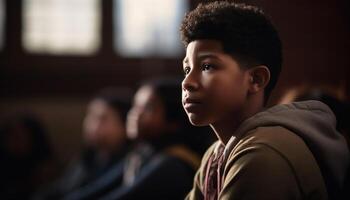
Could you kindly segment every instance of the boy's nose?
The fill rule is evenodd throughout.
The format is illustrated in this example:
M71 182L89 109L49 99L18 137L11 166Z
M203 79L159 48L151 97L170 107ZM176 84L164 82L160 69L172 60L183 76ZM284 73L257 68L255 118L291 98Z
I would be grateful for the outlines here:
M189 91L193 91L198 89L199 85L198 81L194 74L191 71L184 79L182 82L182 89L185 90Z

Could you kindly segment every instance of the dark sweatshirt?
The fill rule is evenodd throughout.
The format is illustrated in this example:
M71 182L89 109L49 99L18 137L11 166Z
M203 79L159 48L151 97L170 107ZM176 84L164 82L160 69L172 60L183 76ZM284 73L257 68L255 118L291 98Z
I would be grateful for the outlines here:
M343 185L345 175L349 162L349 152L345 140L341 134L336 131L336 119L331 110L323 103L316 101L306 101L283 105L278 105L257 114L243 122L226 145L218 141L211 146L203 157L201 166L195 177L193 188L186 199L191 200L197 199L248 200L258 199L263 200L281 199L285 200L294 199L312 199L319 200L331 198L336 199Z

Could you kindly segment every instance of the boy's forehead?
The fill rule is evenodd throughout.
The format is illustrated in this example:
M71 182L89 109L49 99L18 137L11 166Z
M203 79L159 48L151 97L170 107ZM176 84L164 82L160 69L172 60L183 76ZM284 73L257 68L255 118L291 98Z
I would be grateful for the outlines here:
M221 42L214 40L202 39L204 40L195 40L188 44L187 48L186 49L186 57L184 58L184 62L187 62L189 58L190 59L194 58L211 57L216 57L220 54L224 53L223 50L223 48Z

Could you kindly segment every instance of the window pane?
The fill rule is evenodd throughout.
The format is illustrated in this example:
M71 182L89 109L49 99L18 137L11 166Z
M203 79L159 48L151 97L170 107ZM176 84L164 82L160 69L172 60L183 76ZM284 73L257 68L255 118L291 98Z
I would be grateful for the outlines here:
M0 0L0 50L2 50L4 46L4 40L5 28L4 24L5 26L5 2L4 0Z
M173 57L179 55L183 50L180 40L179 31L179 27L183 17L188 8L188 0L114 0L114 18L115 48L117 52L123 56L132 57L160 56L169 57Z
M96 52L100 45L101 5L100 6L101 0L23 0L23 44L25 49L30 52L35 53L60 54L90 54Z

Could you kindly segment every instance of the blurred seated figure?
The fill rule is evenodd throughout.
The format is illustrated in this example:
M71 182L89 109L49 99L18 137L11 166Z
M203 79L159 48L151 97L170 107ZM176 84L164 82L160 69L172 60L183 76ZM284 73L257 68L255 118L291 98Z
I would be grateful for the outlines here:
M102 197L101 199L107 200L128 199L183 199L191 187L194 174L200 162L200 156L197 150L207 148L192 148L196 141L192 136L197 132L191 132L188 122L181 104L181 85L179 80L170 78L156 79L146 82L137 90L132 107L128 115L127 124L127 133L128 137L137 142L134 148L128 155L125 165L125 169L121 185ZM203 145L210 143L208 141L202 140Z
M126 137L126 131L125 126L126 116L129 109L129 102L118 94L116 89L109 88L101 91L98 95L95 96L89 104L83 124L83 136L84 148L80 158L74 161L57 181L47 189L35 196L34 199L83 199L83 197L93 197L110 189L110 183L105 181L112 177L121 177L123 172L123 160L129 149L129 143Z
M47 133L40 120L31 113L14 115L4 121L0 128L0 199L17 199L22 200L29 199L33 192L40 186L50 180L53 176L55 172L55 166L51 147L48 138Z

